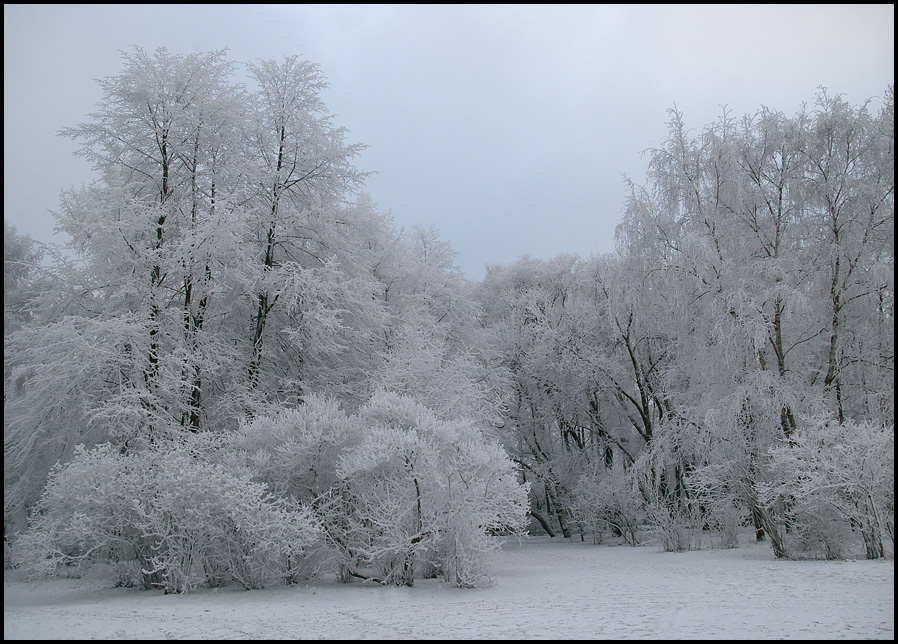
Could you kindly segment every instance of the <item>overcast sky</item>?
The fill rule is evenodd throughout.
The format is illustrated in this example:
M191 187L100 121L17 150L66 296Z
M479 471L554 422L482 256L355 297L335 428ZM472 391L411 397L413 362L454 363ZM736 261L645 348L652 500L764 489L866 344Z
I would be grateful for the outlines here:
M397 228L433 225L458 253L457 263L472 279L480 280L487 264L508 263L526 254L547 259L564 251L586 256L614 251L614 229L621 217L627 193L622 174L644 183L645 150L660 145L666 133L667 110L676 106L696 132L719 116L724 103L736 116L754 112L763 104L792 116L822 85L855 104L882 95L894 78L894 5L59 5L4 5L4 214L17 231L41 241L63 241L51 235L61 190L93 180L87 163L72 156L76 142L56 136L60 128L85 122L102 96L94 80L119 73L122 53L134 45L184 54L229 48L228 60L242 62L296 55L320 65L331 86L322 95L337 124L348 128L347 142L369 145L355 165L374 172L366 187L381 210L391 212Z

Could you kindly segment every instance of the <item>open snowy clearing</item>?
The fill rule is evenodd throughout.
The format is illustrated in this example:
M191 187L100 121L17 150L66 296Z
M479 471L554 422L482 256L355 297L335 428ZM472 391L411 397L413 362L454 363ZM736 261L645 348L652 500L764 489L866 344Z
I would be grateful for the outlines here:
M160 592L117 588L95 581L60 579L32 585L17 580L15 571L4 572L4 639L684 639L894 639L894 561L776 561L768 545L751 543L736 549L665 553L656 547L602 546L534 537L521 544L509 540L501 551L495 587L465 591L436 580L418 580L413 588L380 587L356 583L347 585L325 582L252 591L231 587L217 590L199 589L188 596L164 595Z

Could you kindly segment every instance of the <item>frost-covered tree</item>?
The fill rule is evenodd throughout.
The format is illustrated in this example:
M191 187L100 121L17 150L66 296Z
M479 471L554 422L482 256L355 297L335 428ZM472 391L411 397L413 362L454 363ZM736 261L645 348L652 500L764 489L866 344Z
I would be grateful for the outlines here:
M592 493L602 481L614 481L613 497L623 498L635 483L649 520L670 548L691 547L697 525L724 528L731 544L737 523L750 516L760 538L769 537L777 556L785 556L790 501L784 496L772 503L767 495L773 476L770 448L792 441L805 424L821 414L839 421L893 423L894 150L893 95L890 87L877 114L820 92L814 105L791 116L766 108L738 120L727 112L696 134L687 128L682 113L671 111L667 140L650 154L647 186L633 185L618 233L618 255L583 260L562 257L546 262L526 258L507 267L491 267L478 293L506 380L505 444L534 483L533 515L553 527L542 513L550 507L561 525L569 508L581 525L597 525L600 507ZM627 476L608 475L620 463Z
M140 379L125 386L141 398L141 419L133 431L151 435L167 431L163 426L174 423L196 431L206 419L202 399L204 372L216 369L215 361L229 355L204 328L215 291L215 279L229 253L231 221L240 187L234 180L239 171L231 148L238 137L242 92L230 83L233 66L222 51L177 57L160 48L153 55L139 48L124 54L125 68L118 75L99 81L105 95L89 122L62 131L81 144L80 154L93 163L101 182L64 195L59 225L71 238L71 245L85 261L84 275L91 297L76 300L70 314L88 316L129 316L149 337L141 348Z
M490 267L478 294L484 310L484 319L494 336L498 363L506 372L506 385L504 389L505 423L502 432L504 443L531 483L531 514L550 535L557 529L569 537L567 497L577 476L584 448L594 444L588 406L592 385L589 372L570 359L579 340L572 305L576 298L578 261L574 256L560 256L549 262L526 257L507 267Z
M21 382L4 397L6 517L19 517L37 496L54 461L70 459L75 445L111 442L129 452L195 432L236 430L242 416L296 404L311 392L324 391L357 405L370 394L369 377L383 354L383 330L388 318L375 269L392 234L391 224L363 194L351 201L364 176L350 164L360 147L345 144L343 130L331 124L318 93L325 84L316 66L290 58L281 63L261 62L249 66L256 85L248 89L233 81L234 66L221 51L183 56L137 48L125 54L122 72L99 82L104 96L89 121L61 132L82 144L79 153L93 163L99 179L89 186L63 192L57 220L69 238L70 259L54 268L55 279L29 308L41 311L39 319L25 319L5 340L5 383ZM12 277L21 276L22 260L11 261Z
M80 154L92 162L100 178L92 185L62 193L59 228L70 236L69 249L77 258L56 269L58 279L51 292L42 294L43 318L10 337L5 345L5 366L26 384L5 402L5 456L8 506L20 510L40 490L49 467L57 458L68 459L77 443L92 445L110 439L128 449L220 422L231 407L221 389L211 384L234 358L230 343L206 326L214 298L215 278L227 261L228 223L234 208L226 206L236 187L223 179L226 163L217 152L232 142L240 93L227 82L231 69L222 52L177 57L160 48L153 56L139 48L125 55L123 72L99 82L105 95L89 122L61 132L81 143ZM213 406L201 397L219 393Z
M738 123L726 114L695 137L687 132L681 114L673 112L666 144L651 154L648 191L635 189L619 234L627 254L640 257L660 276L661 291L669 295L674 356L664 376L671 408L665 441L655 441L655 447L676 446L685 473L698 467L696 485L721 510L729 503L750 510L760 536L767 533L777 555L784 556L785 500L778 504L762 503L758 492L769 480L769 447L793 439L803 420L820 413L891 423L890 399L894 343L881 334L891 323L892 228L894 219L892 162L893 136L885 122L893 104L889 90L880 116L869 115L866 105L855 109L821 91L814 111L804 109L791 119L765 108Z
M411 396L444 416L468 416L492 426L499 422L499 387L489 363L492 347L488 335L480 324L480 310L474 298L471 285L454 263L455 254L447 242L440 240L435 229L416 226L409 233L400 235L391 245L389 257L377 267L377 277L383 285L383 299L391 318L385 330L382 359L372 376L372 391L381 389Z
M817 95L813 111L802 115L807 124L797 148L806 164L800 191L806 202L812 265L817 273L814 294L829 305L822 312L821 331L824 341L816 377L822 387L828 407L841 421L894 412L883 399L892 388L895 354L883 342L882 333L892 334L894 281L894 91L889 88L880 114L870 114L869 102L854 108L840 96L830 96L824 89Z
M26 235L19 235L14 227L10 225L4 219L4 336L19 328L23 324L31 320L38 288L37 279L43 253L35 241Z
M302 396L301 382L317 357L340 353L347 348L340 338L347 314L373 315L353 310L365 305L365 291L376 292L376 286L366 269L353 264L364 243L367 226L378 228L377 216L370 207L349 207L349 197L361 186L365 175L351 164L364 146L345 143L345 129L334 126L319 93L328 86L318 66L291 56L282 62L260 61L247 65L254 84L247 134L248 209L244 223L247 252L241 278L251 306L250 353L247 369L249 389L265 388L283 391L289 400L287 380L297 389L292 399ZM289 325L293 337L280 336L279 342L269 342L267 360L265 354L266 338ZM262 379L272 361L278 370L291 363L292 370Z

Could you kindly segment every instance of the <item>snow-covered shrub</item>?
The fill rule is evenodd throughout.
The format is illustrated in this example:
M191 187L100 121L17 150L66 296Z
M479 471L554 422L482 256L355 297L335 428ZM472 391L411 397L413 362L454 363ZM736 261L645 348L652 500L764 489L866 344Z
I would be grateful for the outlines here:
M336 463L343 451L352 448L359 440L358 429L335 400L311 394L300 407L285 410L274 416L259 416L241 426L237 433L227 439L228 444L240 457L253 473L256 480L266 483L273 494L284 497L290 497L305 503L311 502L337 482Z
M526 488L519 483L513 464L500 446L486 439L475 423L463 418L443 418L411 398L381 391L353 415L346 415L334 401L311 395L302 406L273 416L257 417L227 441L258 480L267 483L281 497L306 503L321 523L329 553L343 582L357 577L386 584L412 584L416 577L442 574L459 586L479 586L487 580L490 556L497 547L496 532L522 532L527 509Z
M619 536L623 536L630 545L638 545L637 533L645 519L643 500L632 476L618 463L611 468L603 468L582 475L575 486L571 496L571 508L575 520L583 532L593 535L594 540L601 542L603 532L610 531Z
M797 558L812 558L843 559L848 553L850 548L857 540L851 529L850 524L842 519L837 511L830 506L813 504L803 505L791 508L788 514L790 529L784 539L789 556Z
M30 577L55 575L63 566L108 559L143 559L147 566L152 552L142 530L142 511L149 499L148 489L141 485L145 478L144 468L132 458L124 456L107 444L90 450L78 446L71 462L65 466L58 465L52 470L45 491L32 509L29 529L16 540L13 549L13 561Z
M286 502L269 496L264 485L251 480L250 471L207 461L204 453L212 447L208 445L173 446L125 455L106 445L90 450L79 447L69 465L55 468L46 489L33 511L29 530L16 542L17 564L32 576L57 574L62 567L101 561L114 562L118 584L132 585L134 570L139 570L143 587L162 587L168 592L186 592L204 581L214 586L233 580L251 589L300 572L305 549L319 537L318 525L306 510L287 507Z
M688 506L675 507L670 503L660 499L655 499L646 506L647 523L652 534L666 552L677 552L695 549L698 547L700 539L700 528L697 524L697 518Z
M843 549L848 527L859 534L863 542L867 558L873 559L885 556L884 542L894 534L894 427L850 421L839 423L817 418L809 421L786 443L771 448L773 481L764 488L768 499L785 499L788 519L797 538L791 541L793 555L806 555L822 548L826 556L835 556Z
M310 394L302 405L273 415L255 417L252 421L242 424L236 433L226 438L228 459L239 466L245 466L252 472L254 480L265 483L276 496L290 503L301 503L317 516L329 517L333 521L334 492L339 481L336 471L337 461L344 450L352 450L360 440L358 423L353 422L335 400ZM303 576L310 574L313 568L326 567L334 558L335 545L332 539L322 539L314 549L305 553L302 559L307 568ZM290 576L289 581L296 581L296 577Z
M437 448L436 490L442 502L437 505L442 508L440 538L436 544L434 564L440 564L447 579L462 587L473 587L488 583L493 557L498 547L497 534L521 534L525 530L528 501L528 489L520 483L512 461L498 444L486 440L474 425L463 419L428 425Z
M747 522L750 517L751 491L748 458L743 458L741 453L736 453L727 458L723 458L693 470L685 477L694 502L701 508L703 525L719 535L717 546L725 548L737 547L739 528Z
M333 494L322 521L341 554L341 565L350 576L365 577L386 583L411 585L417 575L439 571L456 585L470 587L488 582L490 557L498 546L495 532L521 533L524 529L527 506L527 489L518 482L514 466L499 445L486 441L477 427L464 419L441 420L430 410L411 399L382 392L374 396L360 411L357 420L365 434L358 446L342 455L336 469L341 481L339 494Z
M734 548L739 545L738 538L739 530L747 521L749 517L749 512L746 508L735 503L720 504L709 510L704 517L704 524L718 535L717 547L726 548Z
M673 424L660 427L656 438L645 452L636 460L630 471L645 505L646 525L653 538L657 540L665 551L683 551L700 547L702 523L698 505L690 498L686 485L685 471L687 470L684 451L683 427Z
M248 470L203 461L183 450L174 450L160 455L153 480L156 492L148 507L147 524L153 526L153 533L157 538L156 553L151 559L156 571L160 571L167 591L185 592L205 579L212 586L232 579L246 588L259 588L284 578L300 576L304 551L319 538L317 526L309 513L301 508L290 510L285 500L275 498L268 493L264 484L252 481Z

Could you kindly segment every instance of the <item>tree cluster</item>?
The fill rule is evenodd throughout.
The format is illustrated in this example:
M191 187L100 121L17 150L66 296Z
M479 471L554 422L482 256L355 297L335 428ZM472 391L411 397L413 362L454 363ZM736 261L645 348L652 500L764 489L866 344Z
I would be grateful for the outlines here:
M200 583L230 578L250 587L298 576L295 567L318 530L341 571L387 583L410 583L430 568L466 587L489 579L485 562L497 531L518 531L527 507L515 470L488 433L499 409L480 354L485 348L466 280L454 265L452 249L431 229L398 230L361 190L365 175L352 164L363 146L348 144L319 97L326 84L317 66L294 58L245 64L246 85L233 81L239 68L221 52L185 56L136 49L124 55L123 72L99 82L105 96L88 122L61 132L81 143L80 154L95 164L97 182L63 193L57 221L72 241L55 263L44 263L32 242L7 228L4 355L4 527L12 537L31 515L30 564L44 556L50 569L100 557L137 564L144 583L180 592ZM258 458L294 468L284 451L314 444L323 451L312 483L301 469L274 472ZM252 431L272 449L262 455L260 441L241 448L232 442ZM116 488L143 490L135 499L105 495ZM344 433L330 434L343 414L351 418ZM388 414L409 414L416 422L392 422ZM197 436L224 440L198 449ZM245 522L255 512L260 531ZM188 445L197 462L184 459Z
M822 91L793 117L766 108L738 120L727 113L695 135L674 110L663 146L650 152L647 186L631 186L615 254L585 258L568 255L490 267L480 284L469 283L454 265L452 248L430 228L399 232L363 191L365 175L352 164L362 147L349 144L320 101L325 82L316 66L294 58L245 65L247 85L233 82L237 68L222 52L185 56L136 49L124 56L124 70L101 82L105 97L87 123L66 130L99 173L97 183L63 193L57 222L72 240L66 253L43 248L5 228L4 526L21 566L41 574L88 562L112 562L122 582L176 592L234 581L250 588L332 571L341 579L412 585L416 578L441 576L465 588L486 583L497 534L530 530L600 540L611 533L635 545L649 532L669 551L697 547L712 533L722 547L736 545L740 526L751 525L779 556L842 556L857 540L872 559L894 551L894 119L891 87L877 114Z
M618 229L618 254L588 258L560 256L550 261L527 259L491 269L477 290L510 383L506 401L507 446L531 483L531 514L549 533L610 532L635 540L635 525L654 531L666 549L698 547L705 527L733 545L737 528L748 520L769 540L777 556L803 556L820 550L808 545L825 533L862 536L868 557L883 556L883 541L892 538L894 518L892 450L887 447L894 431L894 96L890 87L877 114L822 91L792 118L765 108L738 121L728 113L695 135L686 129L682 114L671 111L669 135L661 148L649 152L648 186L634 186ZM826 459L833 471L844 467L844 477L879 482L832 496L805 488L810 469L821 487L835 493L818 469Z

